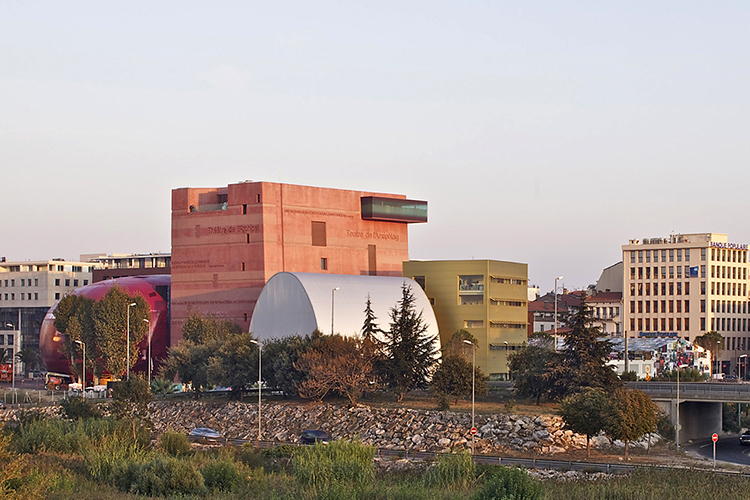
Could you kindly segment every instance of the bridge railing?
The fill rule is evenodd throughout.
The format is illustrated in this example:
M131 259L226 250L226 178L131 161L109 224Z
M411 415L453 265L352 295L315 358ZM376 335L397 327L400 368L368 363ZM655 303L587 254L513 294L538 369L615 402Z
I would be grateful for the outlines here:
M680 397L699 397L707 399L715 398L724 399L732 397L744 399L750 399L750 384L712 383L680 383ZM634 389L638 389L648 394L669 395L677 396L677 384L672 382L628 382L627 386Z

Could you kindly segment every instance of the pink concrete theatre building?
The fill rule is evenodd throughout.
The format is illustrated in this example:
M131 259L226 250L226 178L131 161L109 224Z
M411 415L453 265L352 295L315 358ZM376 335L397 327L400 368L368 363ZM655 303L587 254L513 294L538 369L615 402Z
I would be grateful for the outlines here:
M172 191L172 249L171 344L175 346L181 337L181 327L192 312L199 312L237 323L247 330L257 300L266 281L277 272L294 272L384 276L401 276L402 262L408 260L408 223L427 222L427 202L406 199L403 195L386 194L263 182L247 181L218 188L180 188Z

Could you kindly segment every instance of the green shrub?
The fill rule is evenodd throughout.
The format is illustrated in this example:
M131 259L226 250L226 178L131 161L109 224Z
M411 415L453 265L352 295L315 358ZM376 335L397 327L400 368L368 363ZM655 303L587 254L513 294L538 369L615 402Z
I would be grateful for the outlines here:
M661 413L657 421L657 431L659 435L666 439L670 441L674 441L676 432L675 427L668 415Z
M375 448L357 441L336 441L326 445L318 443L312 446L304 446L299 448L292 458L292 470L294 475L301 484L321 490L326 489L332 483L354 482L360 484L366 484L374 479L374 468L373 463Z
M444 454L438 455L434 463L427 471L425 475L425 482L426 486L448 489L468 487L475 478L475 464L470 452L467 450L458 453Z
M73 396L62 400L61 405L64 414L68 419L75 420L79 419L100 418L102 417L102 412L96 404L85 398Z
M634 371L626 371L628 372L624 372L620 375L620 379L623 381L636 381L638 380L638 376L636 372Z
M164 432L159 438L159 448L169 455L174 456L184 455L190 452L190 442L185 434L173 432Z
M165 456L155 455L148 461L129 460L121 462L113 471L113 483L122 491L152 496L189 495L199 495L205 493L205 489L203 477L192 464L188 461Z
M471 500L499 500L503 499L522 500L541 500L543 493L541 484L529 476L524 470L515 468L499 467L494 473L487 478L479 489L473 496Z
M435 395L436 403L437 410L441 411L445 411L450 410L450 400L449 396L445 394L440 393Z
M274 458L292 458L298 449L299 448L291 445L280 445L268 449L264 449L262 453L264 457L273 459Z
M264 456L261 450L255 447L250 443L244 443L237 452L236 456L238 461L251 468L261 468L264 464Z
M206 487L210 489L229 491L240 481L241 477L236 465L232 460L228 459L227 460L211 462L206 465L201 471L204 481Z

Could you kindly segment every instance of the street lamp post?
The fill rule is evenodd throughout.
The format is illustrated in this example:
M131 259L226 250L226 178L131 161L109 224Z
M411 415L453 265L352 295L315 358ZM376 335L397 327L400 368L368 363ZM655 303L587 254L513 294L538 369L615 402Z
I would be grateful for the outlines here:
M149 331L147 332L148 338L148 382L150 388L151 380L151 341L152 339L150 325L150 320L144 318L143 321L148 324Z
M743 358L747 359L747 354L739 355L738 361L738 372L739 376L738 381L742 384L742 366L746 361L739 362L739 360L743 360ZM742 431L741 410L741 402L738 401L738 424L740 428L740 432Z
M555 278L554 302L554 333L555 351L557 351L557 342L558 320L558 308L557 304L558 300L557 298L558 284L558 280L563 279L563 275Z
M332 299L331 303L332 307L331 320L331 335L335 334L334 333L334 309L335 291L339 290L340 288L341 287L337 287L332 289Z
M86 380L86 367L85 369L86 358L85 343L79 340L75 340L74 342L81 345L83 354L82 369L82 394L83 398L86 398L85 388Z
M262 354L261 343L255 340L250 340L250 342L257 345L259 353L258 381L258 442L262 441L261 440L261 386L262 378L261 374Z
M468 340L463 340L463 342L467 344L472 346L472 431L474 430L475 426L475 375L476 371L475 366L475 361L476 345L472 342ZM475 449L475 434L472 432L472 455L474 455Z
M126 353L126 359L127 363L126 380L129 381L130 365L130 315L129 310L130 312L130 307L134 306L137 304L134 302L127 305L127 330Z

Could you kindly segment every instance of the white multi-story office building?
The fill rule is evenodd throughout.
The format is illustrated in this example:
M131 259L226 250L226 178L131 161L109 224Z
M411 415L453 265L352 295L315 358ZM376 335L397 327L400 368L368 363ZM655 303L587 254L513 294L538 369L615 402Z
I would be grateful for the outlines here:
M10 349L9 354L14 355L19 348L38 348L40 328L45 315L51 306L64 295L74 289L91 283L93 270L97 264L56 260L9 262L0 257L0 349ZM16 371L20 374L20 367L16 366Z
M740 355L745 354L750 347L748 326L748 245L728 242L727 235L714 233L695 234L673 234L666 238L635 239L622 246L624 267L623 284L624 330L632 337L680 337L692 341L697 336L713 330L719 332L725 339L722 358L722 370L726 373L738 373L737 366Z

